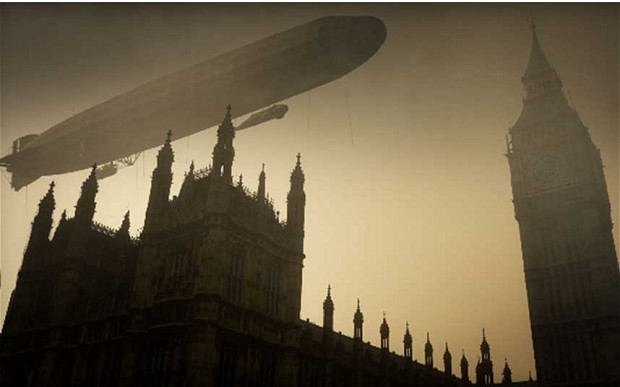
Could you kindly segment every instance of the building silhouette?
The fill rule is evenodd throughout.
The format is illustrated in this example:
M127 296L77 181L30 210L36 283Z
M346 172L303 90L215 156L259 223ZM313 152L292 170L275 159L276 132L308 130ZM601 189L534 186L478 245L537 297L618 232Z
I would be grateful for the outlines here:
M612 230L609 200L600 152L578 114L567 102L562 91L562 82L543 52L533 25L533 32L531 54L522 80L526 92L520 117L509 131L507 156L509 161L516 219L519 224L533 342L538 379L541 385L620 385L620 277Z
M476 368L476 385L494 385L493 364L491 359L490 350L490 346L487 341L484 329L483 330L483 338L482 342L480 346L481 356L481 360L478 361Z
M261 169L257 193L250 193L241 178L233 184L232 167L235 154L233 143L235 132L229 109L217 132L211 167L196 171L192 162L178 194L169 200L174 157L170 131L157 156L141 238L129 236L130 217L128 212L116 231L93 221L98 187L95 165L83 184L73 219L64 212L51 238L54 205L54 183L40 202L0 339L0 385L15 386L433 386L460 386L461 381L432 367L432 347L427 335L426 366L413 359L413 338L406 326L403 357L389 350L390 330L385 314L380 328L381 342L379 349L363 341L363 316L359 301L353 316L353 338L334 331L335 303L329 286L323 306L323 327L299 319L304 251L305 178L299 154L290 177L286 221L282 221L266 194L266 172Z

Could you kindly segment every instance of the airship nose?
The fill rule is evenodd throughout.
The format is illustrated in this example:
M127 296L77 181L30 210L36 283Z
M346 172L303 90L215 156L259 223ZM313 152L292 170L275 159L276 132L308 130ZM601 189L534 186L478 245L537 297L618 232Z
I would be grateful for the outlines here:
M385 25L380 19L370 16L335 16L317 20L318 31L318 41L324 52L331 62L339 68L348 72L363 63L375 54L384 42L387 34Z
M349 36L352 43L359 49L365 52L367 55L372 56L381 46L386 39L387 33L384 23L378 18L370 16L347 17L344 23L348 24Z

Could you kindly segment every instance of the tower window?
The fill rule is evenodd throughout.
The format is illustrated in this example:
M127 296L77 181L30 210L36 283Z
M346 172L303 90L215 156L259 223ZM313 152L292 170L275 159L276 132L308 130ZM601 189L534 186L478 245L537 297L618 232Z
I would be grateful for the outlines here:
M229 301L235 303L239 303L241 300L245 254L244 249L234 249L232 254L231 254L229 266L229 277L227 293Z
M270 267L268 271L267 286L267 298L268 306L267 310L270 315L277 316L278 314L279 305L278 301L280 280L280 270L276 265Z

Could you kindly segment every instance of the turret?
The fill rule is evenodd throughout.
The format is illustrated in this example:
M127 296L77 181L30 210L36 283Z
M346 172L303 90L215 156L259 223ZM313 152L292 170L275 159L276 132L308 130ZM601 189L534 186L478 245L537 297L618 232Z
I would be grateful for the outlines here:
M502 374L503 375L502 384L507 385L511 385L512 383L512 372L507 362L507 359L505 359L505 365Z
M265 165L264 162L262 165L262 169L259 175L259 183L257 193L257 197L261 202L265 200L266 190L266 180L265 169Z
M483 328L482 332L483 338L482 342L480 346L481 354L481 360L478 365L476 370L477 376L477 384L489 385L493 385L494 381L493 370L493 365L491 360L490 351L490 346L486 340L485 329Z
M333 325L334 309L334 305L333 301L331 297L331 287L329 284L326 298L323 304L323 341L325 345L329 346L332 344L333 334Z
M388 353L389 351L389 327L386 320L385 313L385 311L383 315L383 320L381 325L380 327L381 345L381 349L383 353Z
M172 164L174 160L174 154L171 145L171 138L172 132L168 131L166 139L157 156L157 165L153 172L149 200L146 212L146 216L144 228L144 233L149 232L154 230L161 216L166 209L169 203L169 198L172 181Z
M96 165L93 165L91 172L87 179L82 183L81 194L75 208L75 222L79 225L85 227L90 227L92 224L96 205L95 198L98 191L98 185L96 177Z
M433 368L433 349L432 345L430 341L430 336L428 332L427 333L427 341L425 345L425 365L428 367Z
M468 362L465 356L464 351L463 349L462 351L462 357L460 363L461 373L461 377L462 381L466 384L469 384L470 382L468 371Z
M120 227L116 233L115 236L120 239L129 239L130 236L129 231L130 225L130 221L129 217L130 213L131 212L127 211L124 216L123 220Z
M24 262L28 262L39 257L45 246L49 241L49 236L52 225L52 216L55 206L54 190L55 184L51 181L48 191L39 203L39 210L32 223L32 229L24 257Z
M448 344L446 341L445 350L445 351L443 355L444 367L444 371L446 375L451 376L452 374L452 359L451 354L449 351Z
M480 346L480 348L482 357L482 361L489 360L490 360L490 347L486 339L485 331L484 327L482 331L483 339Z
M363 340L363 324L364 320L363 315L360 309L360 302L358 298L357 300L357 307L356 312L355 312L353 321L354 323L354 340L357 342L362 342Z
M213 168L212 172L213 176L221 177L224 182L228 184L232 184L232 165L235 153L233 146L233 140L235 136L235 129L231 120L231 106L230 103L227 107L227 112L221 124L219 125L217 134L218 140L213 151Z
M287 198L287 228L290 234L293 239L296 251L303 253L304 226L305 218L305 208L306 196L304 190L305 177L301 165L301 155L297 154L297 163L291 174L290 183L290 189Z
M185 196L189 190L189 188L194 181L195 179L194 172L195 166L193 160L190 165L189 170L185 175L179 194L179 198L185 197Z
M410 361L413 360L413 340L409 330L409 325L407 321L406 326L406 331L404 335L403 341L404 345L404 358Z

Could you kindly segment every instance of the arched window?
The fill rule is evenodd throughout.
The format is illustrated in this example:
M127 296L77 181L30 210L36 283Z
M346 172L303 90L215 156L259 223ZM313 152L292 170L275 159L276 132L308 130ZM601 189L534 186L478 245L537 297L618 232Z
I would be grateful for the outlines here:
M232 252L230 256L228 278L228 285L227 294L228 300L234 303L239 303L241 299L243 283L243 278L245 255L245 249L237 247L232 250Z
M278 298L279 300L280 278L280 268L275 264L270 266L268 270L267 281L267 313L274 316L278 316L279 307Z

